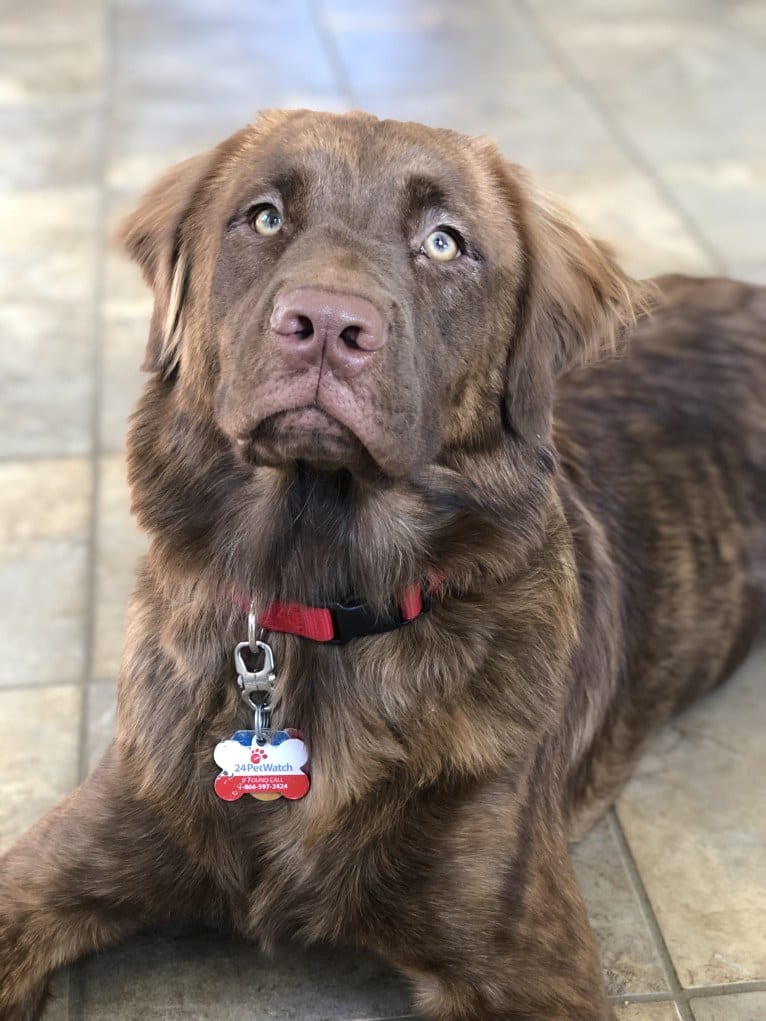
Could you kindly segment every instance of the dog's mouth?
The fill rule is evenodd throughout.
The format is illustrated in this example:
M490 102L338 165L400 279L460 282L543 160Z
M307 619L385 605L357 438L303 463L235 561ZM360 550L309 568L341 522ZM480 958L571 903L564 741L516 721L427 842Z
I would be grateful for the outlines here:
M353 431L326 412L313 405L278 412L269 416L257 425L246 442L239 442L240 453L249 463L278 467L297 462L324 472L332 472L344 470L367 477L375 477L383 474L381 467Z

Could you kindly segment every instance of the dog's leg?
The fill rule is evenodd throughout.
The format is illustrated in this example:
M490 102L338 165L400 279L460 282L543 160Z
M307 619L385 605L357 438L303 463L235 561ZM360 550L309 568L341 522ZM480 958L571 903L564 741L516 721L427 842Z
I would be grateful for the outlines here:
M415 980L417 1006L426 1016L441 1021L611 1021L614 1015L606 993L597 946L576 883L561 823L551 826L544 808L535 821L525 806L510 829L502 813L486 802L451 835L448 855L439 866L435 881L412 899L412 913L383 950ZM418 938L403 943L410 929Z
M443 961L436 965L441 955L437 950L432 967L404 967L415 980L417 1007L428 1017L441 1021L612 1021L614 1015L605 990L599 957L585 912L571 876L540 876L535 892L528 890L523 902L503 918L501 904L493 911L477 903L472 918L470 905L453 905L442 931Z
M178 909L181 888L186 902L198 902L201 888L184 856L157 824L149 807L125 791L115 768L103 763L80 787L29 830L0 860L0 1021L35 1021L43 1006L48 978L57 968L126 935L150 921L188 913Z

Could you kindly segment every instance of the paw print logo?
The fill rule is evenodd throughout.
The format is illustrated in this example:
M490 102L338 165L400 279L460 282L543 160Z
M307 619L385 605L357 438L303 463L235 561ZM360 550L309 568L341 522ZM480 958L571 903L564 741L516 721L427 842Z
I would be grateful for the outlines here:
M258 748L254 748L251 755L250 760L252 764L257 764L268 759L268 755L265 750Z

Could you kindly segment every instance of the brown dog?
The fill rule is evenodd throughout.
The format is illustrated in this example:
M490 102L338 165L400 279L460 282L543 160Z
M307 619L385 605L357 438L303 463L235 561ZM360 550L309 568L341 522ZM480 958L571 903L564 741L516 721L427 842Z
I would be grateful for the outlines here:
M569 372L612 347L647 295L611 258L485 141L356 114L343 117L297 112L267 114L208 153L174 168L152 189L125 226L123 238L156 294L145 368L152 374L134 417L129 444L135 512L153 540L132 602L114 742L86 782L0 859L0 1019L36 1018L51 971L150 922L179 916L227 926L268 943L280 935L361 942L386 955L414 979L420 1010L442 1021L600 1020L613 1016L566 847L614 798L651 731L667 716L724 678L747 650L763 612L766 577L765 293L731 281L662 280L662 304L635 331L628 356ZM250 601L276 659L276 687L255 690L255 705L270 697L274 727L300 728L310 755L310 791L296 800L234 797L213 758L217 742L254 723L236 685L231 653L246 637ZM245 748L254 763L280 754L275 742Z

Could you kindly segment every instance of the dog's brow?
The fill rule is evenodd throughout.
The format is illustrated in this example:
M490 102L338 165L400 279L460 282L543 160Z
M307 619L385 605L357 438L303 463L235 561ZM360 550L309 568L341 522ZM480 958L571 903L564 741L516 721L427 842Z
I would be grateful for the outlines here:
M409 176L405 186L404 197L404 215L408 219L429 209L447 209L451 205L449 197L442 184L433 179L420 174Z
M281 170L258 178L257 182L250 181L247 186L247 191L243 193L238 202L238 207L226 223L226 230L231 229L242 221L248 210L256 199L280 197L286 207L299 200L307 186L307 179L305 174L300 168L291 168L287 170Z
M297 199L305 191L307 184L306 172L299 168L291 168L274 174L269 181L270 188L279 193L286 204Z

